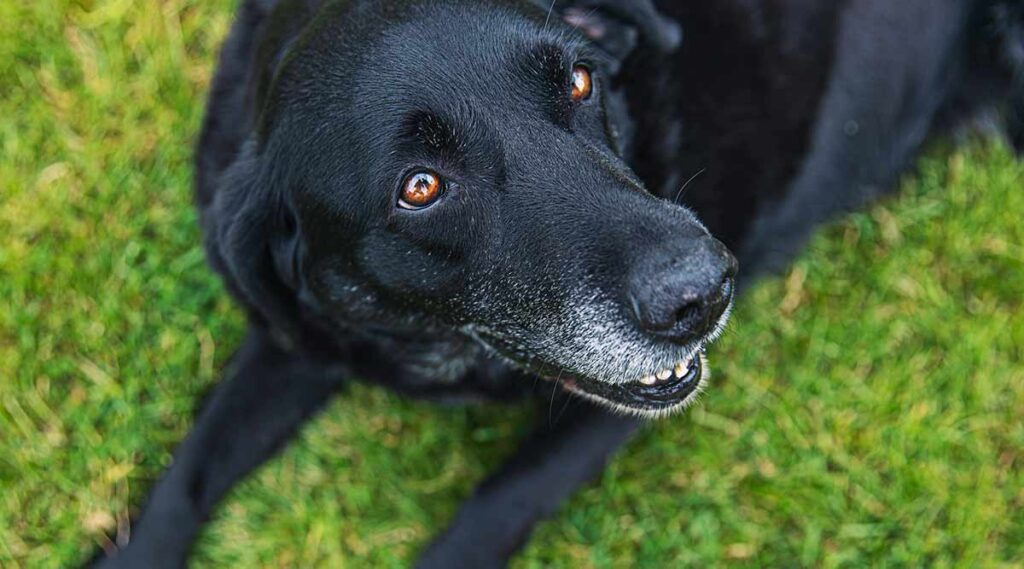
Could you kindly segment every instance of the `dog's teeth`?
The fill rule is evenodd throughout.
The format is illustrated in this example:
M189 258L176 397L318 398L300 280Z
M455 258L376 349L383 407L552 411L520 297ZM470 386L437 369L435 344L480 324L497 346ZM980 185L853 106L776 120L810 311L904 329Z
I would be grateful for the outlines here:
M678 379L682 379L686 375L689 366L689 362L681 362L676 365L674 369L675 377Z
M668 369L659 371L656 375L657 379L663 381L669 379L672 375L672 371Z
M657 379L654 375L650 375L644 377L639 380L641 384L648 385L652 385L656 383Z

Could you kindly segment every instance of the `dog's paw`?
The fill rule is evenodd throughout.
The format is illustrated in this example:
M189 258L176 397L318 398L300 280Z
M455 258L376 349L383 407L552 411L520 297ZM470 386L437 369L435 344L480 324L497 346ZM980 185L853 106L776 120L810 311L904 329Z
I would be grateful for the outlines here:
M548 0L534 0L538 5L549 12L553 13L587 37L600 49L614 60L614 68L619 66L639 44L644 43L662 51L669 52L676 50L682 43L683 31L676 21L661 14L651 0L559 0L553 3Z
M508 566L508 559L495 554L480 546L472 547L454 547L442 541L432 545L415 564L415 569L499 569Z

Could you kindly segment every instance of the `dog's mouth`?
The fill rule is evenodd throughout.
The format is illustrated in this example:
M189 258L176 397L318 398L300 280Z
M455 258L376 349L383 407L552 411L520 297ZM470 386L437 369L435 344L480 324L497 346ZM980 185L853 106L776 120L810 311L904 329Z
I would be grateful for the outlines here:
M566 390L597 402L620 412L647 417L659 417L684 408L696 398L704 384L706 364L706 355L701 347L691 355L669 367L629 382L619 383L609 383L582 377L564 375L556 379Z
M716 328L696 343L684 356L661 368L627 381L605 380L564 369L554 374L548 365L541 363L522 349L512 349L513 344L502 340L500 336L488 330L476 327L470 332L477 340L514 365L537 374L541 378L558 384L567 391L620 413L651 419L665 417L686 409L700 394L707 382L709 375L705 347L716 339L721 332L729 315L727 311L722 317Z

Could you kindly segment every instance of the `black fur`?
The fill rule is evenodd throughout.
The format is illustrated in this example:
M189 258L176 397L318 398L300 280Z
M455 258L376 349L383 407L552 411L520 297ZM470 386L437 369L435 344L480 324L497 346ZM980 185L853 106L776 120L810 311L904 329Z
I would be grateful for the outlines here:
M214 79L197 158L196 189L210 262L250 314L250 334L137 522L130 545L105 566L174 567L184 564L192 541L217 501L235 481L266 459L349 378L378 382L408 394L445 400L506 399L529 393L536 375L559 380L565 388L654 413L668 403L617 379L706 343L734 289L735 262L698 219L741 258L740 286L787 263L820 222L889 190L928 136L983 113L998 114L1019 151L1024 137L1024 6L1020 0L717 0L559 0L341 0L243 0ZM504 469L485 482L422 557L423 567L502 566L527 538L533 525L596 473L639 424L582 401L552 426L541 427ZM452 180L440 202L414 213L394 206L403 175L426 166ZM568 98L568 76L577 60L592 68L597 85L592 99L576 105ZM600 333L616 341L590 354L587 340Z

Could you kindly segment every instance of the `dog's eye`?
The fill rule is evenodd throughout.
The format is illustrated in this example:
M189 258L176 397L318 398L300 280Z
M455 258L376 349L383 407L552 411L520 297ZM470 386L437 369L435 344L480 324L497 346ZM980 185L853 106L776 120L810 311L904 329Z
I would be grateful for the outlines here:
M573 67L572 74L572 100L577 103L584 101L590 98L593 90L593 81L591 73L589 69L582 65L578 64Z
M421 171L412 174L405 179L398 205L404 209L415 210L426 208L439 199L444 190L444 185L439 175L431 171Z

